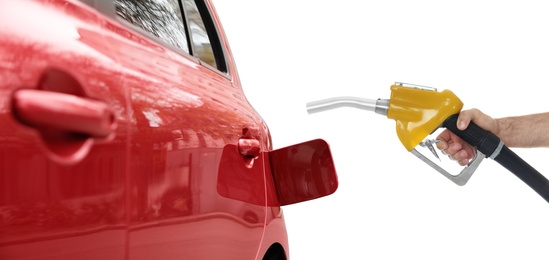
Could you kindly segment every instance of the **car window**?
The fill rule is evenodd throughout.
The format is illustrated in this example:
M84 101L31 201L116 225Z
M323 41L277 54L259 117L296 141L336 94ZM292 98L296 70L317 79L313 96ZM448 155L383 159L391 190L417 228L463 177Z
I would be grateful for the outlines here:
M195 56L205 63L223 72L228 72L227 66L223 49L214 20L206 4L203 0L181 0L183 4L184 9L190 29L190 36L192 39L192 46Z
M121 18L137 26L158 37L165 42L182 50L187 53L190 53L186 34L185 25L178 0L115 0L116 13Z
M217 68L216 60L210 39L205 25L195 1L193 0L183 0L184 4L184 7L187 17L191 34L194 53L197 58L213 67Z
M114 0L117 16L159 38L166 43L182 50L196 57L203 63L224 72L228 71L222 46L215 26L213 20L205 3L201 0Z

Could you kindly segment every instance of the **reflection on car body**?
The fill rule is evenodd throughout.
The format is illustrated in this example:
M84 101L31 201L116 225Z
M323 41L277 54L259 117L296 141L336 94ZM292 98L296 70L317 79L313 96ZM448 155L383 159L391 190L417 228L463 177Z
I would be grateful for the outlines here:
M0 259L288 259L288 241L281 207L329 195L337 190L337 178L328 145L323 140L313 140L273 151L268 126L248 102L242 90L234 62L213 5L207 0L138 0L44 0L28 1L6 0L0 2L0 25L0 44Z

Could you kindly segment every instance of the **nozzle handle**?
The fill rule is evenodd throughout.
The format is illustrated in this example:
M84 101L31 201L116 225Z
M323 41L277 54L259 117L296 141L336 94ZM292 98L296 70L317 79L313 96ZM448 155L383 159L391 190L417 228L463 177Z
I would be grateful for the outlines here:
M442 126L448 129L470 144L476 146L477 150L485 154L510 171L529 186L548 202L549 202L549 180L508 148L503 143L497 136L490 132L484 130L472 122L470 124L464 131L457 129L457 120L458 114L454 114L445 120Z
M503 142L494 134L490 132L483 129L471 121L469 125L465 130L461 130L457 128L457 119L459 114L454 114L446 119L443 123L442 126L448 129L452 132L471 145L475 147L489 158L494 159L498 155L501 150L503 146Z

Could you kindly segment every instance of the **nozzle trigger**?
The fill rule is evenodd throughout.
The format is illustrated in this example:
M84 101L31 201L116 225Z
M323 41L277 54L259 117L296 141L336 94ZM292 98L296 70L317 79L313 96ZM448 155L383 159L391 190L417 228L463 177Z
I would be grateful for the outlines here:
M439 142L441 142L441 140L435 139L428 139L426 140L421 142L418 144L422 147L427 147L438 160L440 161L440 158L437 153L434 147L433 148L433 144L435 144Z

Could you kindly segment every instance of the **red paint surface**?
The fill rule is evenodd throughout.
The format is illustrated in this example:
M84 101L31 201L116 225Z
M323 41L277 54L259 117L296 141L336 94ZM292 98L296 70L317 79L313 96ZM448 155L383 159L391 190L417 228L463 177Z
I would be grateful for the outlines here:
M196 60L159 44L76 0L22 1L0 1L0 52L0 259L24 259L32 257L47 259L248 259L261 258L271 244L279 243L287 250L287 236L268 157L271 148L268 128L247 101L242 91L229 48L215 13L214 19L226 52L230 74L219 73L198 64ZM14 93L21 89L60 93L82 100L92 100L114 114L112 132L96 135L84 125L67 129L74 121L64 124L34 125L17 116ZM59 110L69 110L71 106L59 104ZM71 120L66 115L58 120Z

